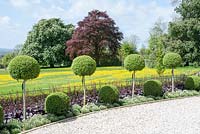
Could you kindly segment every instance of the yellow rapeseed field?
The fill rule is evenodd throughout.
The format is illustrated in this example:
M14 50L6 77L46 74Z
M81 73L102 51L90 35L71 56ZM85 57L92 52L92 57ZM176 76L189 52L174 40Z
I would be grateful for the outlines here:
M41 69L41 73L40 73L39 77L33 80L29 80L27 83L27 87L29 90L36 89L44 88L59 87L64 86L62 87L69 86L76 86L81 84L81 78L78 76L74 75L71 69L72 68L56 68L54 69ZM131 79L131 72L128 71L121 67L99 67L93 75L91 76L86 77L86 84L102 82L121 81ZM0 93L4 93L11 92L21 91L21 81L17 81L12 79L8 73L4 70L0 70ZM158 75L156 71L156 69L145 68L141 71L136 72L136 78L154 77L158 77ZM186 74L191 74L197 72L198 72L199 68L194 68L188 67L190 68L179 68L175 70L175 75ZM171 75L171 71L172 70L168 69L164 72L165 77L167 74L167 76Z

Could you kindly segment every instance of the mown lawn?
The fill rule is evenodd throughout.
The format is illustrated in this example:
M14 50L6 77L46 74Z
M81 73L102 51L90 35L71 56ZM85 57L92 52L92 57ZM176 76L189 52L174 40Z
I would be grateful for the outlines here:
M27 85L28 90L57 87L64 86L68 86L70 83L70 86L79 85L81 84L81 80L79 76L75 76L72 71L71 68L55 68L51 69L41 69L41 72L38 78L33 80L28 80ZM107 81L121 81L131 79L131 73L125 70L124 68L120 67L98 67L95 73L91 76L86 77L86 83L109 82ZM12 92L21 91L21 81L17 81L12 79L6 70L2 69L0 69L0 94L5 94L9 92L12 93ZM154 69L152 69L146 68L141 71L136 72L136 77L138 78L149 77L153 77L157 76L156 70ZM183 67L181 68L177 68L175 71L175 75L184 74L189 74L200 71L200 68L187 67ZM170 75L171 71L167 68L164 75Z

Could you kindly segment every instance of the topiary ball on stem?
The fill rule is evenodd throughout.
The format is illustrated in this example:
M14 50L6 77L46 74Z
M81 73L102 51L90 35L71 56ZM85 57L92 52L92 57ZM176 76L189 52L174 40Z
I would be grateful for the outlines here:
M65 115L67 112L69 108L70 99L69 98L67 95L61 92L55 92L57 93L53 93L47 96L47 98L45 100L45 109L47 113L54 114L59 116L60 115Z
M37 78L40 72L40 67L37 61L33 58L29 56L23 55L19 56L18 56L11 60L10 64L9 62L8 70L12 78L18 80L20 79L25 80Z
M111 104L115 102L118 102L119 98L119 89L118 91L117 87L113 86L106 86L102 87L99 91L99 95L98 95L100 103L101 102L106 103L110 103Z
M145 67L145 63L144 59L141 55L135 54L131 54L129 55L125 58L124 65L126 70L131 71L132 71L132 97L134 96L135 84L135 75L136 71L140 71L141 70Z
M86 91L85 80L85 76L90 75L91 75L95 72L96 68L96 64L95 60L91 58L92 57L85 55L81 55L83 56L80 56L74 59L72 65L72 69L75 75L78 75L82 77L82 88L84 92L83 105L87 104L86 103Z
M152 96L157 97L162 96L163 92L162 91L162 83L160 81L156 80L149 80L144 83L143 91L145 96Z
M132 55L128 55L125 59L124 64L126 70L131 71L138 71L142 70L145 66L144 58L140 55L136 54L130 54Z
M30 79L33 79L38 77L40 72L40 67L37 61L33 58L29 56L23 55L19 55L21 56L16 56L15 58L11 60L8 66L8 70L12 78L18 80L20 79L23 80L22 84L23 100L23 118L25 121L26 115L26 100L25 102L26 94L26 81Z
M182 60L181 56L178 54L176 53L170 52L166 54L165 55L163 58L163 65L167 67L172 69L172 92L174 92L174 69L181 64Z
M95 72L96 68L96 64L95 60L91 58L92 57L85 55L81 55L83 56L80 56L74 59L72 65L72 69L75 75L83 76L90 75L91 75Z
M167 53L163 58L163 65L164 65L169 68L175 68L181 64L182 60L181 56L180 55L176 53L170 52L171 53Z
M4 115L2 106L0 106L0 126L2 124L4 119Z

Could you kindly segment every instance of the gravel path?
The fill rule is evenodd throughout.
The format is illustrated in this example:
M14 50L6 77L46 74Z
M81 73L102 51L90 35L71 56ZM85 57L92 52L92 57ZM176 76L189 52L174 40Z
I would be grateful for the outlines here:
M168 101L156 103L142 105L130 107L122 108L114 110L103 111L93 114L78 118L72 121L64 122L53 125L46 127L30 132L30 134L200 134L200 97L194 97L188 98Z

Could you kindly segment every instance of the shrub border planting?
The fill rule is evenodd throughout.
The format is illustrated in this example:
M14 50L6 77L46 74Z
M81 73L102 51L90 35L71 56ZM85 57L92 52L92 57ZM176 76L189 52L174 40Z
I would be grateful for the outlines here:
M123 108L129 107L142 105L156 103L168 101L175 100L190 98L194 97L198 97L200 96L200 92L197 93L199 93L198 95L186 96L180 96L172 98L163 98L155 100L154 98L154 100L142 102L142 101L137 103L131 104L115 107L105 109L98 111L93 111L88 113L82 114L75 116L67 118L57 121L47 124L37 127L34 128L29 130L23 131L22 130L21 134L25 134L29 132L31 132L35 130L36 130L52 125L63 122L67 122L72 121L75 119L85 116L92 114L96 114L94 113L105 111L118 109ZM188 91L187 89L186 91ZM191 89L190 91L192 91Z

